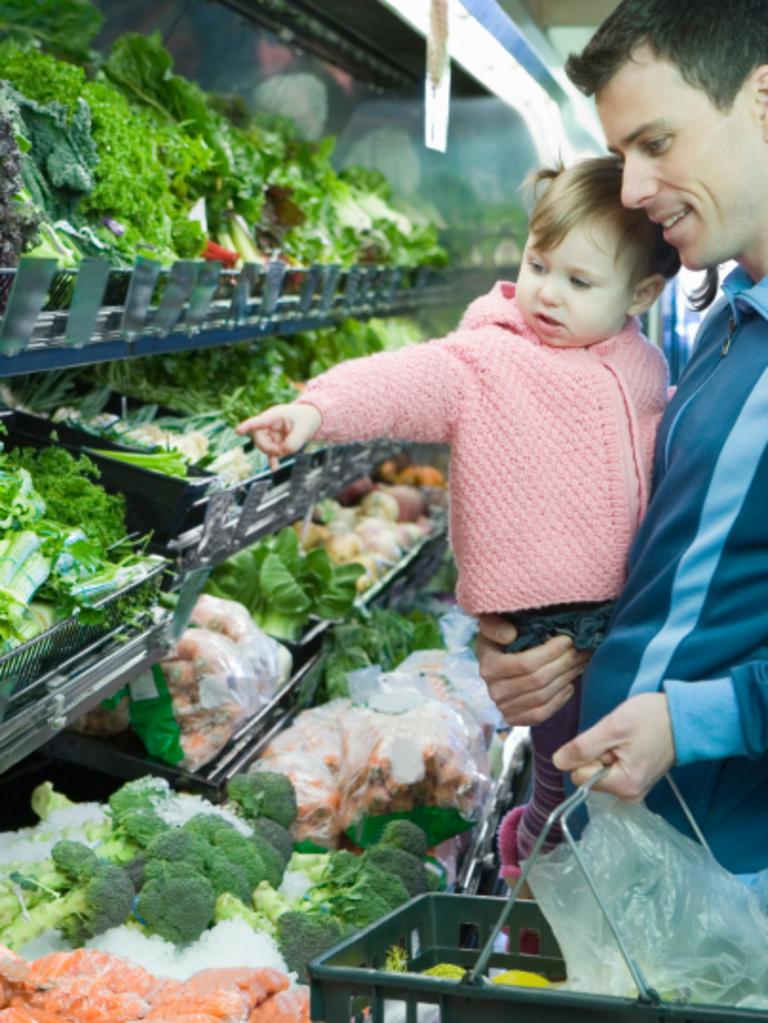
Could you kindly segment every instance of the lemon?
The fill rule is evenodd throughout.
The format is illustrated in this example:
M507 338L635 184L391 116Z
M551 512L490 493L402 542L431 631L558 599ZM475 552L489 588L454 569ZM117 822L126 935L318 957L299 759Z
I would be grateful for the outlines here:
M544 977L536 973L516 969L512 969L490 978L493 984L524 986L529 987L546 988L551 986L551 982Z

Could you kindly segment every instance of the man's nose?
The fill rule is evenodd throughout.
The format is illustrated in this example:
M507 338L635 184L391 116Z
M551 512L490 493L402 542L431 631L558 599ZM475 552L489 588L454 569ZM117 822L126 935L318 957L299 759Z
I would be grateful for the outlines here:
M655 196L658 189L656 179L645 161L628 156L625 160L622 179L621 201L625 207L633 209L644 208Z

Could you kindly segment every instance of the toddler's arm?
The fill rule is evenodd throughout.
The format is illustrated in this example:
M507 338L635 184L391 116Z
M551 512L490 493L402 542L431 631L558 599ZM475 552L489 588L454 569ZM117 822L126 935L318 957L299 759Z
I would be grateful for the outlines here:
M316 435L322 421L322 414L313 404L303 403L301 404L283 404L274 406L257 415L244 420L236 428L239 434L250 434L256 446L269 456L270 465L273 470L277 469L279 457L295 453Z

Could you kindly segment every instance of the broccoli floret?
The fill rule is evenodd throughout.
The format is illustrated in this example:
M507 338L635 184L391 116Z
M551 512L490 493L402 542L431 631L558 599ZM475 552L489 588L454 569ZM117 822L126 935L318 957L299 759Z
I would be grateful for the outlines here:
M395 874L389 873L370 861L366 855L358 856L346 851L330 853L328 865L319 883L308 892L306 897L308 902L332 914L342 925L358 930L379 919L410 899L410 895L402 880Z
M123 868L129 875L136 891L140 890L144 882L145 857L142 854L124 864Z
M307 913L299 911L290 911L281 915L277 923L277 939L279 950L290 971L296 971L300 983L308 983L307 964L316 957L328 951L341 941L343 937L342 927L329 915Z
M149 861L145 860L143 872L143 883L157 879L179 879L193 878L205 875L202 869L187 861L177 861L154 859Z
M158 835L150 841L145 851L147 867L152 860L164 860L178 863L182 861L189 863L202 873L205 867L206 860L210 853L211 847L209 843L199 835L180 828L172 828L167 831Z
M293 840L288 830L280 824L268 817L260 817L249 822L254 835L260 836L274 846L280 854L285 865L287 865L293 853Z
M221 830L214 834L214 843L213 848L245 874L248 882L248 900L252 890L265 879L269 881L267 865L262 858L260 851L253 841L233 828Z
M245 902L250 899L252 887L243 868L232 862L223 851L213 849L206 862L205 875L210 882L217 896L228 892Z
M155 837L168 831L169 826L154 810L142 807L125 811L121 816L119 826L119 832L137 844L143 850Z
M325 872L329 862L329 853L305 853L293 852L289 861L286 867L287 871L301 872L313 882L319 883Z
M109 797L108 802L114 821L119 825L123 816L128 810L139 809L154 810L154 802L167 798L169 791L169 783L163 779L148 775L126 783Z
M113 830L98 846L98 854L102 859L125 866L139 856L154 838L169 831L169 825L152 809L145 807L131 807L121 811L118 818L113 818Z
M364 855L369 863L388 873L393 874L401 879L411 897L426 893L428 889L426 870L422 861L404 850L390 846L378 844L368 849Z
M225 892L219 895L216 901L214 912L214 923L230 920L242 919L255 931L266 933L274 935L275 928L273 923L263 914L255 910L229 892Z
M263 878L275 888L279 888L282 881L285 869L283 858L277 849L262 837L254 835L251 843L263 865L264 871Z
M200 813L187 820L182 826L182 829L198 834L214 845L217 837L221 832L233 832L239 834L233 824L217 814L209 813Z
M139 895L136 908L136 915L150 933L154 933L178 945L184 945L195 941L209 925L213 916L216 899L215 892L209 880L200 874L190 872L188 876L170 876L156 877L146 881Z
M377 844L398 848L422 860L426 858L428 848L426 833L417 825L406 819L396 819L387 823L384 828Z
M256 887L252 894L253 905L257 912L264 915L270 922L275 923L282 914L296 908L296 904L288 899L265 881Z
M68 878L75 883L87 880L92 875L99 864L99 859L92 849L82 843L69 840L61 840L53 845L51 852L51 857L55 866L59 870Z
M31 808L41 821L46 821L55 810L74 807L76 804L67 797L55 790L52 782L46 781L37 786L33 791L31 797Z
M135 891L127 872L114 865L100 863L84 884L76 886L59 898L39 904L25 914L21 913L3 933L3 941L9 948L18 949L51 928L59 929L72 944L81 945L89 938L124 923L131 913Z
M254 819L263 816L269 818L289 829L297 817L297 806L295 790L289 778L285 775L273 772L255 772L236 776L230 780L228 787L228 797L240 814L247 819Z

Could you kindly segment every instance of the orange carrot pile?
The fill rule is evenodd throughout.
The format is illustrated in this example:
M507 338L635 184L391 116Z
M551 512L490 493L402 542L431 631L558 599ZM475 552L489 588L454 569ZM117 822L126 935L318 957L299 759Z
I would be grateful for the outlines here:
M309 1023L308 988L289 988L289 978L273 968L221 968L200 971L185 981L157 978L146 970L120 957L89 949L53 953L28 964L13 952L0 945L0 1023Z

